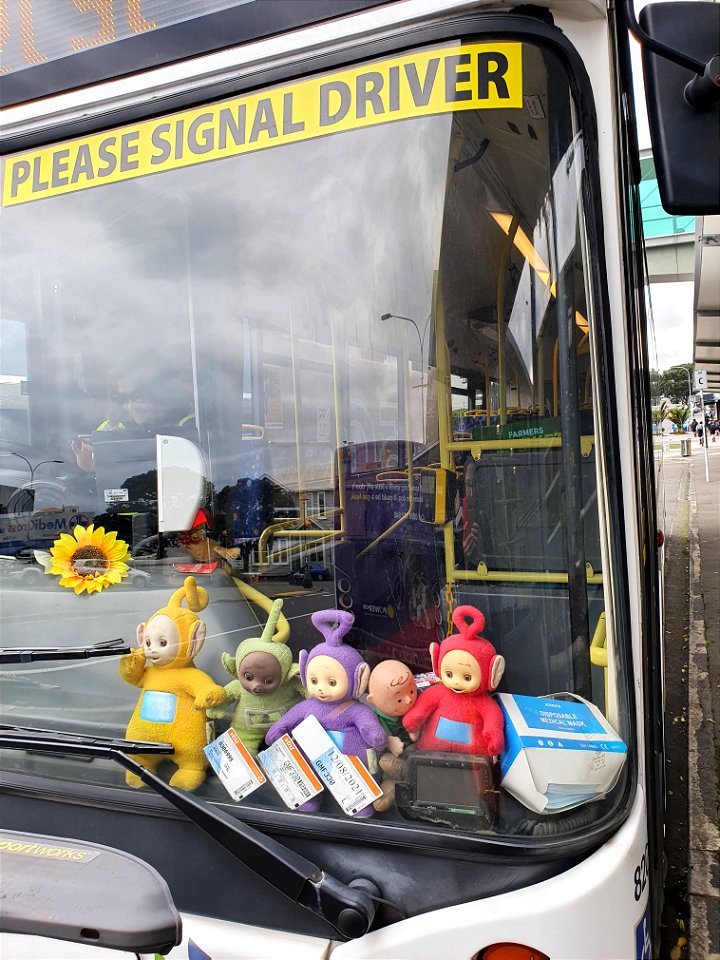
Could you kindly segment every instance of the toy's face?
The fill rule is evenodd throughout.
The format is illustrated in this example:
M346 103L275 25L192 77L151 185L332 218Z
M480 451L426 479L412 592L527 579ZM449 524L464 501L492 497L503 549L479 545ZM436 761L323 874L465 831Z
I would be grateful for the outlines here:
M326 702L333 702L343 699L348 693L349 683L347 675L341 664L333 658L325 655L320 655L312 659L307 665L307 690L310 697Z
M207 539L206 530L204 526L200 525L193 528L179 537L181 543L191 543L196 544L201 543Z
M148 662L157 665L168 664L176 659L180 646L180 640L178 628L171 618L164 614L160 614L149 621L145 626L142 637L141 647Z
M480 687L482 680L482 674L479 664L471 654L462 650L452 650L443 657L440 668L440 679L445 686L457 693L472 693Z
M395 717L405 716L417 699L417 686L411 671L399 661L383 661L374 668L370 676L368 691L368 702L385 715Z
M280 686L282 679L281 667L279 661L269 653L258 651L249 654L243 658L238 670L238 678L243 688L252 694L261 696L271 694Z

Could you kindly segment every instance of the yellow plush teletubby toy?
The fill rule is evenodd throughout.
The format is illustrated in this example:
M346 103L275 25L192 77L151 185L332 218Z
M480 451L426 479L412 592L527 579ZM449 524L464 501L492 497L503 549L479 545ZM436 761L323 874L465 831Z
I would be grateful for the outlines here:
M175 751L169 757L178 767L170 780L170 785L189 790L195 790L204 780L208 765L203 749L209 741L206 709L221 704L226 698L226 692L205 673L194 666L193 659L200 651L205 640L206 626L194 612L204 609L209 601L207 591L197 585L194 577L190 576L184 580L184 586L173 594L167 606L159 610L137 628L138 650L120 659L119 670L122 679L143 690L126 731L126 738L171 743ZM166 756L137 755L137 761L153 771ZM128 772L125 781L131 786L140 788L143 784L139 777ZM187 607L181 606L185 599Z

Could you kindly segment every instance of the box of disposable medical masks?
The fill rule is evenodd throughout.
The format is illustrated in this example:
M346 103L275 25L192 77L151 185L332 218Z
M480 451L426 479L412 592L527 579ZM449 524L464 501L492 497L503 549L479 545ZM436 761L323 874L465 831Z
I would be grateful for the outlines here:
M615 785L626 758L627 747L597 708L586 701L499 694L497 698L503 711L505 720L505 747L500 759L502 787L532 811L544 814L558 813L602 797Z

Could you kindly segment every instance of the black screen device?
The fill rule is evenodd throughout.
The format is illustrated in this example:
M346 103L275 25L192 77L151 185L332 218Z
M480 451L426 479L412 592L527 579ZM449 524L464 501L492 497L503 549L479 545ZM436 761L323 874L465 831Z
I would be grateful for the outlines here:
M462 754L445 752L407 751L404 776L396 785L396 799L398 810L407 817L475 830L492 828L498 818L499 776L496 763L488 755Z

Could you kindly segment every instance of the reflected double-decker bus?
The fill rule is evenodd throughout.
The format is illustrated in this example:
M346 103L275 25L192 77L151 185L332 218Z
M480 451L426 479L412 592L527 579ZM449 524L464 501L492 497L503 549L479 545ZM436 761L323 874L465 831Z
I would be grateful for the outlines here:
M385 659L399 659L417 672L429 671L429 646L443 636L443 591L446 581L442 556L438 554L438 528L423 517L428 508L428 497L423 485L424 475L433 468L423 468L421 461L427 458L417 445L398 440L350 445L343 448L340 467L344 504L344 531L335 548L335 562L338 605L354 614L356 628L373 664Z

